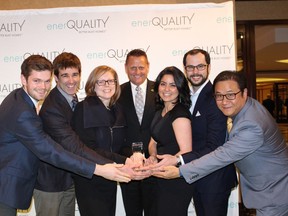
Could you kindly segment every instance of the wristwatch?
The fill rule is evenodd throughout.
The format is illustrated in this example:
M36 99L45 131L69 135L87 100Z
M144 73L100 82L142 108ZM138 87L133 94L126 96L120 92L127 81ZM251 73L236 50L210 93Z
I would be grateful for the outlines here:
M176 167L178 167L182 165L180 156L177 155L176 157L177 161Z

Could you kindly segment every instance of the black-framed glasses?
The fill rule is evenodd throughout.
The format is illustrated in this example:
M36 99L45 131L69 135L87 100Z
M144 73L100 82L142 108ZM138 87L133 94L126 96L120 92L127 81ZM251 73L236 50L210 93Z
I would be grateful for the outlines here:
M200 64L195 66L193 65L189 65L185 66L186 71L191 72L195 70L196 67L198 71L202 71L209 65L205 64Z
M214 97L216 101L223 101L225 95L225 98L228 100L233 100L237 97L235 96L241 92L241 90L236 93L229 93L224 95L222 94L215 94Z
M105 86L107 82L109 86L110 85L115 85L117 81L115 79L112 79L108 80L97 80L96 82L98 86Z

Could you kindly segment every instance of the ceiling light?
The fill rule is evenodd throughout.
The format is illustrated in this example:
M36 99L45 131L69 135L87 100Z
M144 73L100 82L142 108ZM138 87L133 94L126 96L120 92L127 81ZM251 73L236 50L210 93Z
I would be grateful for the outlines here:
M288 59L284 59L282 60L276 60L276 62L281 63L287 63L288 65Z

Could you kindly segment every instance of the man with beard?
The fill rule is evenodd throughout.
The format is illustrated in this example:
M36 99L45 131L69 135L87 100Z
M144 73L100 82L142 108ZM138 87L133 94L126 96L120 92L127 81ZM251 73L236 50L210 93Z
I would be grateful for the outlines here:
M210 55L206 51L199 49L194 49L187 52L183 58L183 63L187 77L187 78L191 85L191 97L192 105L190 109L192 116L192 134L193 152L188 153L178 157L169 155L159 156L159 159L164 159L158 165L173 165L187 163L193 160L209 153L213 151L224 143L226 138L226 126L227 117L217 108L215 100L213 97L213 90L211 82L208 78L211 69L210 60ZM233 164L232 164L213 173L194 183L193 200L197 216L220 216L227 215L228 202L231 191L231 189L237 185L237 180L235 168Z

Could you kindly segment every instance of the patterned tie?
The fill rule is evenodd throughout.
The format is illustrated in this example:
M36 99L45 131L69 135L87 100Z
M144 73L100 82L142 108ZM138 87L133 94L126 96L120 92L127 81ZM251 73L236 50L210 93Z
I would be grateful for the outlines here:
M227 120L227 131L229 134L233 126L233 123L232 118L228 117Z
M144 104L143 93L141 87L137 86L136 88L136 92L137 92L135 96L135 107L139 122L141 124L143 114L144 110Z
M74 108L75 109L77 102L78 104L78 98L76 94L74 95L73 96L72 102L71 100L72 106L71 107L74 112Z

